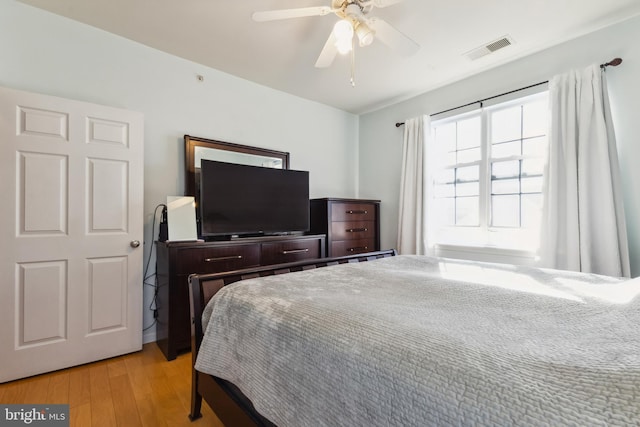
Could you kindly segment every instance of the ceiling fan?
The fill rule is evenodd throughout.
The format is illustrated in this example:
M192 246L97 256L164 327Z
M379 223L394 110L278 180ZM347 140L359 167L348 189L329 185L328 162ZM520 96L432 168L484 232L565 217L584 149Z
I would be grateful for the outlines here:
M405 56L409 56L415 53L419 48L418 44L382 19L367 15L375 8L384 8L398 3L403 0L331 0L331 6L308 7L302 8L255 12L252 17L254 21L261 22L294 18L314 16L324 16L332 13L341 18L334 27L314 66L321 68L329 67L333 62L337 54L352 53L352 85L353 83L353 53L356 39L361 47L368 46L376 39Z

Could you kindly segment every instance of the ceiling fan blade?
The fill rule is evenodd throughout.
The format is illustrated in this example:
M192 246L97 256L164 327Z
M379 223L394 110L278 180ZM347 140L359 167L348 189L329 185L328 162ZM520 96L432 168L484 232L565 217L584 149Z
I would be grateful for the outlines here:
M315 67L320 68L325 68L330 66L333 62L338 52L336 45L337 40L332 30L315 64Z
M391 6L401 2L405 0L372 0L373 7L374 6L378 8L383 8Z
M324 6L319 7L313 7L290 9L263 11L253 13L252 17L254 21L259 22L278 20L312 16L323 16L333 12L332 8Z
M413 40L399 31L382 19L373 17L368 20L369 25L375 32L376 38L389 47L397 51L404 56L410 56L416 53L421 47Z

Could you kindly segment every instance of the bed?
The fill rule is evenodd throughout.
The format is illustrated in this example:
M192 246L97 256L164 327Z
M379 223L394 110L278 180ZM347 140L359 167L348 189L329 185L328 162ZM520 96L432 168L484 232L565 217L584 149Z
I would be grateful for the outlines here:
M392 251L361 256L306 262L223 274L191 276L194 325L192 420L199 416L202 396L226 425L330 426L519 425L640 425L640 286L638 281L577 273L419 256L396 256Z

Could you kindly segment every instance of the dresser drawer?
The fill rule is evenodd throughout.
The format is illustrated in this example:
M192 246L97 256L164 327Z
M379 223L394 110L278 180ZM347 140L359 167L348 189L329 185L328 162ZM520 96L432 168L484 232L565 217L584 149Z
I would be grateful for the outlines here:
M324 256L325 250L326 234L322 233L313 235L297 235L254 238L249 237L227 241L201 242L156 242L156 271L158 282L155 297L155 321L157 345L168 360L174 360L178 353L189 350L191 342L191 322L188 283L189 274L200 273L200 274L226 272L243 269L310 258L319 258Z
M373 238L369 239L352 240L338 241L333 241L331 244L331 256L334 257L357 254L360 253L370 252L375 250L375 242Z
M179 250L179 254L176 258L176 269L177 274L210 273L228 271L260 265L260 249L259 245L230 245L229 246L198 248L187 248Z
M263 265L277 264L297 261L307 259L319 258L323 256L321 250L322 239L309 239L307 240L288 240L280 242L271 242L262 244L262 252L261 256Z
M331 210L330 221L375 221L376 216L375 213L375 205L371 203L333 203L331 206Z
M331 236L332 240L345 240L366 239L375 237L375 222L369 221L348 221L344 222L331 222Z

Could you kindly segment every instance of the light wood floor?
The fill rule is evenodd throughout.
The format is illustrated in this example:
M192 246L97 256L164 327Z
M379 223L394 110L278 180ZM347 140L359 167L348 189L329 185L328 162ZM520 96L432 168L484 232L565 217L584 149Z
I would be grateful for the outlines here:
M191 373L191 354L184 354L170 362L165 359L155 343L144 344L143 351L98 362L12 382L0 385L0 404L70 404L70 426L86 427L91 426L166 426L170 427L183 426L198 427L207 426L222 427L221 423L204 401L202 407L203 417L193 423L189 420Z

